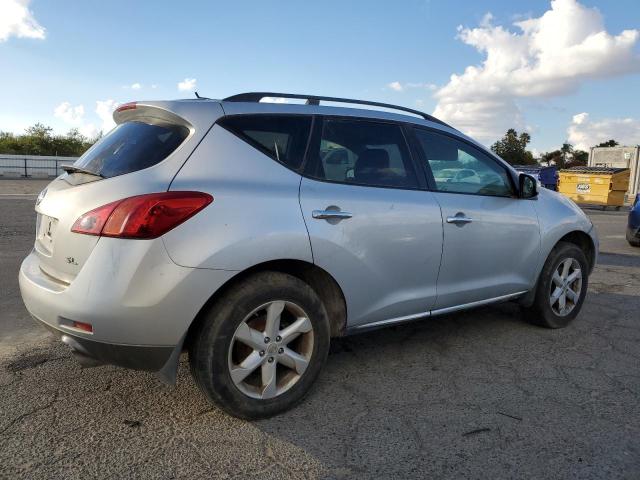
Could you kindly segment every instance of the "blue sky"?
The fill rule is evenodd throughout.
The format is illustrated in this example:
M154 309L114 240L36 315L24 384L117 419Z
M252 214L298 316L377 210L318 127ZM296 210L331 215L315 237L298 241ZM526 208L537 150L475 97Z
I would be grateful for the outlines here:
M75 125L87 133L109 125L102 121L116 103L133 100L191 97L192 91L179 91L178 82L194 78L199 94L219 98L244 91L265 90L319 94L377 100L442 113L446 120L488 144L509 125L531 131L533 147L540 152L556 148L567 138L586 145L606 135L618 135L626 143L640 143L640 38L640 4L637 0L597 1L588 0L524 1L479 1L409 0L401 2L341 1L303 2L196 2L111 1L107 2L0 0L0 117L0 130L17 132L38 121L64 132ZM528 37L513 21L533 19ZM27 8L31 16L12 19L16 4ZM495 65L482 67L489 51L499 60ZM481 69L477 77L462 74L469 65ZM449 83L452 73L463 77L459 86ZM520 55L529 63L525 70L516 64ZM551 47L556 35L568 37ZM96 114L97 101L104 103Z

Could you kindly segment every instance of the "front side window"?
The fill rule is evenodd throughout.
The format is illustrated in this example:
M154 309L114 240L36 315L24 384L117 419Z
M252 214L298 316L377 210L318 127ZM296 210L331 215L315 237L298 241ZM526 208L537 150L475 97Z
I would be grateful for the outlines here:
M315 158L310 175L316 178L336 182L370 186L389 187L417 188L417 182L401 127L395 124L358 120L332 119L324 119L318 151L314 152Z
M416 136L424 153L435 181L436 189L443 192L463 193L496 196L511 196L513 192L507 171L493 159L479 149L449 136L425 130L415 129Z
M225 117L218 123L223 127L275 160L293 169L299 168L302 162L311 126L311 117L307 116L283 115L242 115Z

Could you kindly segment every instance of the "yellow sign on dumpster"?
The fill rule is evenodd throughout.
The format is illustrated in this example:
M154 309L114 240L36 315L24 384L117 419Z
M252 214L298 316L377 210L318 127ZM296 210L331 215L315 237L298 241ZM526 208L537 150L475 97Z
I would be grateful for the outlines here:
M618 208L624 204L625 194L629 185L630 173L629 169L602 167L574 167L569 169L563 169L559 173L558 191L573 200L578 204L589 205L614 206Z

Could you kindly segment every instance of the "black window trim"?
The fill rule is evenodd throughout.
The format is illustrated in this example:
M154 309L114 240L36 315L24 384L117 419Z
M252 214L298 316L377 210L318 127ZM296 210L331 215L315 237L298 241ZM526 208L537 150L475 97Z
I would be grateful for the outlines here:
M311 180L326 183L369 188L377 188L412 191L424 191L428 190L427 183L421 174L421 170L417 164L417 160L405 127L412 124L405 122L400 122L393 120L344 115L320 115L316 114L317 120L314 124L308 146L303 163L303 168L300 174ZM313 170L319 158L311 158L311 152L319 149L324 124L327 119L332 120L340 120L373 123L390 124L399 127L409 156L409 167L413 169L414 175L417 185L416 187L374 185L355 183L350 183L322 178L313 175Z
M421 161L419 163L427 179L429 186L429 190L436 193L450 194L469 195L496 198L519 198L517 189L511 168L504 164L503 160L495 158L493 154L489 154L473 143L460 136L438 129L420 125L410 124L411 135ZM422 130L441 135L446 136L465 144L479 151L505 171L510 182L511 192L511 196L486 194L467 192L459 192L438 190L432 170L428 162L428 158L417 137L416 130Z
M428 191L442 193L482 196L496 198L518 198L516 185L513 173L502 161L489 154L464 138L443 130L406 121L346 115L332 115L305 113L256 112L245 112L223 115L214 123L267 156L289 170L311 180L327 183L361 187L416 191ZM356 121L375 123L392 124L400 127L410 159L410 165L413 169L418 187L370 185L344 182L319 178L311 173L314 163L311 153L317 144L318 149L325 119ZM465 192L442 191L438 190L426 156L415 133L416 129L447 136L479 150L506 171L511 184L512 196L493 195ZM297 168L293 168L285 163L278 160L275 155L261 144L248 137L239 134L225 127L223 121L226 117L265 116L306 117L311 118L311 124L302 160Z

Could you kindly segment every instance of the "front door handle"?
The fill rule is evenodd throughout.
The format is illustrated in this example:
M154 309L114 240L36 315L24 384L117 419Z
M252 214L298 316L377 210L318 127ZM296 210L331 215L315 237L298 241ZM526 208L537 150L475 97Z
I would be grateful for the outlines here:
M447 217L446 221L447 223L460 224L465 224L473 222L472 218L467 217L463 215L457 215L455 216L451 216Z
M312 218L317 219L347 219L353 217L352 213L336 210L312 210Z

